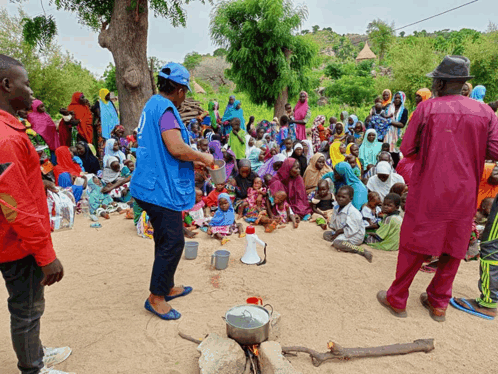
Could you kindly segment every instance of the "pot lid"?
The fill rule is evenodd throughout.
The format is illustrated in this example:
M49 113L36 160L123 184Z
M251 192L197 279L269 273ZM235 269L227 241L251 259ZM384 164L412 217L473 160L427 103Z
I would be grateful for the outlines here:
M231 308L226 314L226 322L234 327L244 329L250 329L257 328L263 326L269 322L270 320L269 312L264 308L259 306L253 305L242 305Z

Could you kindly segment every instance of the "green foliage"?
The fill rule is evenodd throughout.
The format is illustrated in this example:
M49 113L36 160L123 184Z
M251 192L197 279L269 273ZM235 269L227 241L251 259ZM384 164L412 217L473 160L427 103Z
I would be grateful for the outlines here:
M54 17L50 15L51 16L38 16L31 19L26 17L22 19L23 28L22 33L25 41L31 46L37 46L41 48L44 48L49 46L53 38L57 33L57 28L55 22Z
M238 89L247 93L253 103L273 106L280 93L287 87L291 96L296 95L300 90L310 88L310 79L307 74L316 63L317 46L310 40L295 34L307 16L307 7L294 7L290 0L237 0L220 2L213 13L210 25L211 37L216 44L228 48L227 61L233 65L227 72L228 77L237 84Z
M117 93L116 74L116 68L114 64L110 63L109 64L103 74L104 82L105 82L105 86L109 91Z
M196 52L191 52L186 55L184 59L183 65L190 71L194 69L199 65L202 60L202 55Z
M383 61L384 57L395 38L394 23L390 25L385 21L378 19L371 22L367 27L367 33L372 44L374 50L379 56L380 63Z
M344 103L353 106L363 106L373 102L374 98L377 96L377 92L375 91L373 79L372 77L357 76L352 76L343 76L331 84L325 91L325 95L338 104Z
M35 97L43 101L49 113L53 116L57 116L60 108L68 106L74 92L81 91L92 101L97 98L99 89L104 86L104 82L98 80L68 53L62 51L59 46L52 44L40 51L23 40L21 20L27 16L21 10L19 16L10 16L5 9L0 9L0 49L3 53L19 60L25 67L29 75L31 87Z
M324 75L328 77L335 80L335 79L339 79L344 74L342 64L338 62L333 62L329 64L328 64L323 71Z
M371 77L371 71L373 68L373 60L367 60L359 63L345 63L333 62L327 65L323 71L326 76L330 78L335 80L340 78L345 75L352 76Z
M313 27L312 25L312 31L315 35L319 30L321 28L317 25L314 25Z
M227 50L223 48L220 48L216 49L213 53L213 57L219 57L226 56L227 52Z

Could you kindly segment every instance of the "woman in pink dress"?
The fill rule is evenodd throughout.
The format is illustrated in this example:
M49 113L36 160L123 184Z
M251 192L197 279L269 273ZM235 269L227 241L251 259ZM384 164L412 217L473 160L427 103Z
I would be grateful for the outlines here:
M299 100L296 105L294 109L294 119L293 121L296 125L296 136L298 140L306 140L306 124L309 120L311 116L311 112L309 108L308 101L308 95L306 91L301 91Z

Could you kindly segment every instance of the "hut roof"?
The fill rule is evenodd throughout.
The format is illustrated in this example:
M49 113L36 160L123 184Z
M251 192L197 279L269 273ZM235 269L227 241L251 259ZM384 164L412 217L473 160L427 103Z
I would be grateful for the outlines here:
M356 61L359 61L371 59L376 59L377 57L372 51L369 46L368 43L369 42L366 42L364 47L360 53L358 55L356 59Z

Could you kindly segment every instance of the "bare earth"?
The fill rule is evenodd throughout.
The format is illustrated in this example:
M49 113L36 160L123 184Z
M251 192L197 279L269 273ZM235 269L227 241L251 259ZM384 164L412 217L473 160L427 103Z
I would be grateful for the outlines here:
M176 283L193 286L194 292L189 296L171 301L172 306L182 313L180 321L163 321L144 310L143 305L147 296L153 255L153 241L137 237L132 221L114 213L101 229L90 228L90 221L78 216L74 230L52 234L57 253L64 265L66 274L62 282L46 289L46 310L42 322L42 341L47 346L68 345L73 348L73 356L56 368L81 374L148 373L181 374L198 373L196 345L178 337L179 330L198 338L212 332L225 335L225 324L221 317L230 307L244 303L247 297L259 296L282 314L281 344L306 346L324 352L328 341L332 340L345 347L370 346L408 342L423 338L435 338L436 349L429 354L417 353L403 356L356 360L347 362L326 362L316 369L306 354L289 358L294 367L304 373L473 373L496 373L498 345L498 323L477 318L449 308L446 322L441 324L433 321L417 299L430 282L431 274L419 273L412 286L407 319L396 319L376 301L376 291L388 288L394 276L397 253L374 252L374 261L371 265L361 256L336 252L322 238L322 230L314 224L305 223L295 230L289 227L272 234L265 234L260 226L256 232L268 245L268 263L260 267L244 265L239 261L245 249L245 239L234 238L223 248L232 252L228 269L219 272L210 267L210 255L222 246L216 241L199 232L199 257L195 260L181 260L176 278ZM6 288L0 286L0 374L18 374L15 355L11 347ZM462 264L454 285L455 296L477 297L478 262Z

